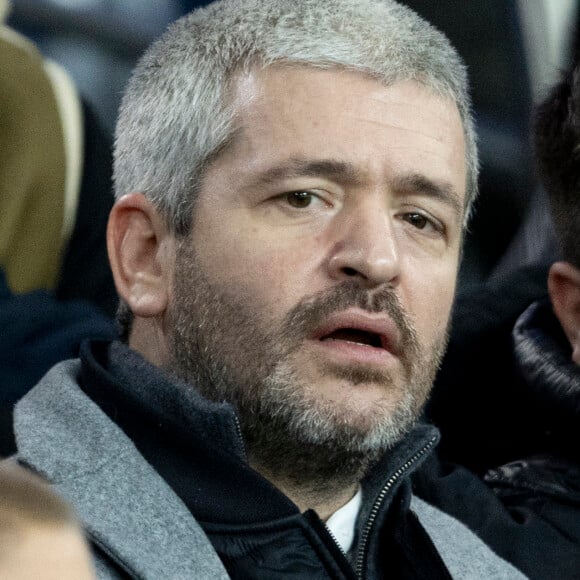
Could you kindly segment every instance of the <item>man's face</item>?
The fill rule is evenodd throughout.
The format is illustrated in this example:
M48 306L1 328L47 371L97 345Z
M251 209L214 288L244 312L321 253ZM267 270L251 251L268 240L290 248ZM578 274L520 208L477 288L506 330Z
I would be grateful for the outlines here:
M391 446L416 418L427 396L445 343L447 323L454 293L460 245L466 177L463 132L456 106L411 81L387 87L358 73L297 68L272 68L240 77L234 97L241 127L234 144L208 168L196 203L191 234L181 242L177 257L170 321L174 370L197 384L206 396L235 404L256 463L274 463L279 450L323 448L367 456Z

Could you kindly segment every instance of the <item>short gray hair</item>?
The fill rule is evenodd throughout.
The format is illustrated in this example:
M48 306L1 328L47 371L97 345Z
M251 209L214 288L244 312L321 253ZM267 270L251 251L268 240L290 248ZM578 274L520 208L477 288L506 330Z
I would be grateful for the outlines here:
M191 13L175 22L161 38L152 45L140 60L128 84L122 103L116 133L114 171L116 198L132 191L143 192L167 219L168 224L176 234L186 234L190 228L195 197L202 180L204 169L226 146L233 132L236 111L226 102L235 73L253 66L302 65L323 69L339 68L360 72L389 85L399 81L414 80L455 103L462 119L466 143L467 208L476 196L478 167L476 142L464 63L445 36L408 8L390 0L221 0Z

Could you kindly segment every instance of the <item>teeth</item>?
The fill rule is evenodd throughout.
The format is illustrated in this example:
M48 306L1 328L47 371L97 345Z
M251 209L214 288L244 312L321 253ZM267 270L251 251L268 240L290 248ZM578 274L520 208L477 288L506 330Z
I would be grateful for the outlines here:
M357 342L345 339L326 338L325 341L337 341L342 342L363 346L374 348L377 348L372 345L365 343Z
M322 340L330 340L341 341L347 343L374 348L383 348L383 341L381 336L376 333L355 328L350 328L346 327L336 329L321 339Z

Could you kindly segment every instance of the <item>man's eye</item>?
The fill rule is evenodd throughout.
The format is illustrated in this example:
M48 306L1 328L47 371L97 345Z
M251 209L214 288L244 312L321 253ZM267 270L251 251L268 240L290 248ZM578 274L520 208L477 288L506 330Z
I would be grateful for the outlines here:
M415 212L411 212L404 215L404 220L406 221L418 229L423 229L430 224L430 220L422 214Z
M287 193L285 197L288 204L295 208L305 208L311 205L316 196L308 191L296 191Z

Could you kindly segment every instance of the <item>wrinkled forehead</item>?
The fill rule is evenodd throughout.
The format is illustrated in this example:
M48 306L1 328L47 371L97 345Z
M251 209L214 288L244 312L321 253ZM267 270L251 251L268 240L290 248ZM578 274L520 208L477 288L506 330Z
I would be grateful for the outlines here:
M420 169L423 164L435 177L439 172L441 179L448 182L451 176L464 204L466 187L466 162L464 133L460 115L455 102L414 81L402 81L389 85L361 72L343 69L320 69L302 66L277 66L265 68L256 67L238 73L229 96L235 115L235 137L230 144L229 156L245 156L245 164L261 165L269 160L281 162L284 156L297 159L304 155L340 159L359 164L360 169L375 169L388 159L394 162L407 159ZM384 145L373 150L364 146L373 138ZM416 147L424 152L423 161L412 152Z
M392 108L394 116L399 105L394 92L390 94L389 89L399 86L413 87L411 104L416 110L416 118L412 120L418 128L431 117L442 119L444 123L460 134L466 167L467 159L466 129L456 101L449 96L440 94L431 87L414 79L403 78L391 82L360 70L351 70L344 67L319 67L290 63L281 63L265 67L259 64L238 69L230 76L224 100L234 119L231 142L242 136L243 132L267 129L266 123L283 119L305 119L319 114L319 119L312 119L311 130L324 135L337 115L346 111L355 110L361 100L366 99L370 106L366 111L379 123ZM340 77L349 81L347 95L341 100L336 92L342 90L341 84L332 81ZM302 99L304 89L308 89L309 99Z

